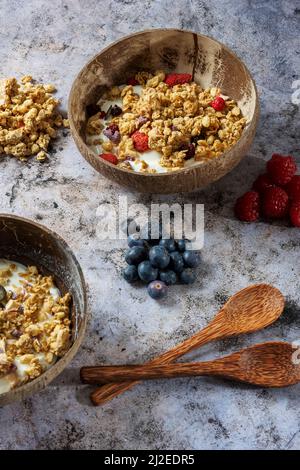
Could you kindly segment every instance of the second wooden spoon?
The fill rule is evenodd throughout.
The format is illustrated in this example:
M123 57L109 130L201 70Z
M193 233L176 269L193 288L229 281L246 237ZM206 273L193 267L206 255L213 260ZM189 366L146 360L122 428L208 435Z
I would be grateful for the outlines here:
M251 384L266 387L282 387L297 384L300 380L300 365L292 361L292 355L295 350L291 344L283 342L268 342L257 344L224 357L209 361L201 362L166 364L157 365L147 364L140 365L106 366L93 367L85 371L86 377L89 376L88 383L101 383L116 382L128 380L148 380L155 379L184 377L189 376L218 376Z
M257 284L243 289L231 297L220 310L211 322L203 329L191 337L187 339L175 347L149 362L152 364L164 364L173 362L178 358L192 350L214 340L245 333L250 333L261 329L269 325L279 318L284 308L284 298L281 292L275 287L265 284ZM137 381L126 381L128 382L113 383L105 385L91 393L91 399L94 405L98 405L103 404L138 383ZM81 368L81 379L85 383L85 368Z

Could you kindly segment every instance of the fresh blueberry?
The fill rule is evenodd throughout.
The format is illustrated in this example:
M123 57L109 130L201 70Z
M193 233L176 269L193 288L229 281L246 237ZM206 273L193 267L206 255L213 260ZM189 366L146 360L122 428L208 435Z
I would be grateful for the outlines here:
M126 281L130 283L137 281L139 279L138 272L138 271L135 265L127 265L123 270L123 276Z
M160 299L166 296L167 292L167 287L165 283L161 281L157 280L156 280L154 281L153 281L149 284L147 289L150 296L155 299Z
M198 266L200 263L200 257L198 253L194 251L190 250L186 250L183 254L183 259L185 263L188 267L194 268Z
M125 258L126 262L130 265L136 265L140 263L147 258L147 253L146 249L140 246L135 246L133 247L128 249L125 254Z
M196 276L194 272L190 269L184 269L180 274L180 281L184 284L191 284L195 282Z
M176 284L177 278L177 276L175 272L171 270L167 270L165 271L160 271L159 274L160 280L164 282L164 283L168 285L172 285Z
M115 104L115 105L112 106L110 110L110 114L114 117L119 116L121 113L122 115L122 110L119 106Z
M186 249L186 241L183 239L179 240L177 240L177 247L179 252L184 252Z
M144 247L145 245L144 240L140 239L139 234L135 233L132 233L134 234L128 236L127 242L129 247L131 248L134 246L139 246Z
M183 271L184 267L184 263L182 255L177 251L173 251L175 252L170 253L170 268L176 272L176 273L180 273Z
M155 267L162 269L166 268L169 264L170 260L170 256L168 252L163 246L157 245L152 247L149 251L149 259L152 265Z
M172 252L176 250L176 247L174 239L170 238L171 239L162 239L159 241L159 245L164 247L168 252Z
M138 266L138 273L141 280L145 282L148 282L156 280L158 276L158 269L153 267L150 261L142 261Z
M123 233L125 233L127 236L131 234L135 233L139 231L139 227L136 223L134 219L131 217L129 217L121 222L120 226Z

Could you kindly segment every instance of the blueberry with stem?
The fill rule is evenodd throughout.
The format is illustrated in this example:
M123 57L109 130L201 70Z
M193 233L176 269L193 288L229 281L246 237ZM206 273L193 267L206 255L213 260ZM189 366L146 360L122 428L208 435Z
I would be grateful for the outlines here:
M150 296L155 299L160 299L166 296L167 292L167 287L165 283L161 281L157 280L156 280L154 281L153 281L149 284L147 289Z

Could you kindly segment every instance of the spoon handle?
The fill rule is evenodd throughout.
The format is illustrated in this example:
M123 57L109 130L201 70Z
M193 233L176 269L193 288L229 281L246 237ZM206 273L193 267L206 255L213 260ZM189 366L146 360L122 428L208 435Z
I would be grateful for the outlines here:
M223 321L216 318L202 330L173 348L147 363L148 364L167 364L174 361L178 358L190 351L203 345L211 341L225 337L230 335L230 330L225 327ZM138 381L126 381L118 383L110 383L105 385L91 393L91 399L94 405L98 405L103 404L120 394L128 390L138 383ZM81 379L85 381L85 368L82 368L81 373Z
M238 379L239 377L240 367L235 357L237 355L232 355L228 357L211 361L190 363L162 364L122 365L118 366L104 366L84 367L81 373L85 383L93 384L98 383L120 382L132 380L136 381L139 380L167 379L190 376L198 376L207 375L228 377Z

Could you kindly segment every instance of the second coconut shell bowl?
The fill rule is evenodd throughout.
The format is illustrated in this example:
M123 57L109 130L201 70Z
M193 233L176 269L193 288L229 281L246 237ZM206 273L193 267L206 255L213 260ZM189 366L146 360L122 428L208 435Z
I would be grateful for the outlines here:
M254 138L259 114L259 107L256 86L248 70L241 60L229 49L218 41L203 35L188 31L173 29L155 29L133 34L115 42L101 51L82 69L73 84L69 99L69 116L71 131L77 146L84 158L100 173L111 180L141 192L162 194L163 193L188 192L203 188L222 177L234 168L246 154ZM85 142L85 130L87 119L87 106L96 103L107 88L124 83L137 72L145 70L153 71L161 69L166 72L191 73L194 80L204 88L211 87L220 87L223 94L228 95L237 102L247 120L247 124L238 143L218 157L177 171L154 174L140 173L118 168L102 159L89 149Z
M63 239L47 228L32 221L9 214L0 214L0 257L25 264L37 266L41 274L53 276L55 283L62 293L70 292L72 299L70 314L72 323L71 328L71 342L69 350L53 365L36 379L0 395L0 407L9 403L22 400L34 393L42 390L68 366L79 348L84 337L87 321L86 290L85 283L81 269L72 251Z

